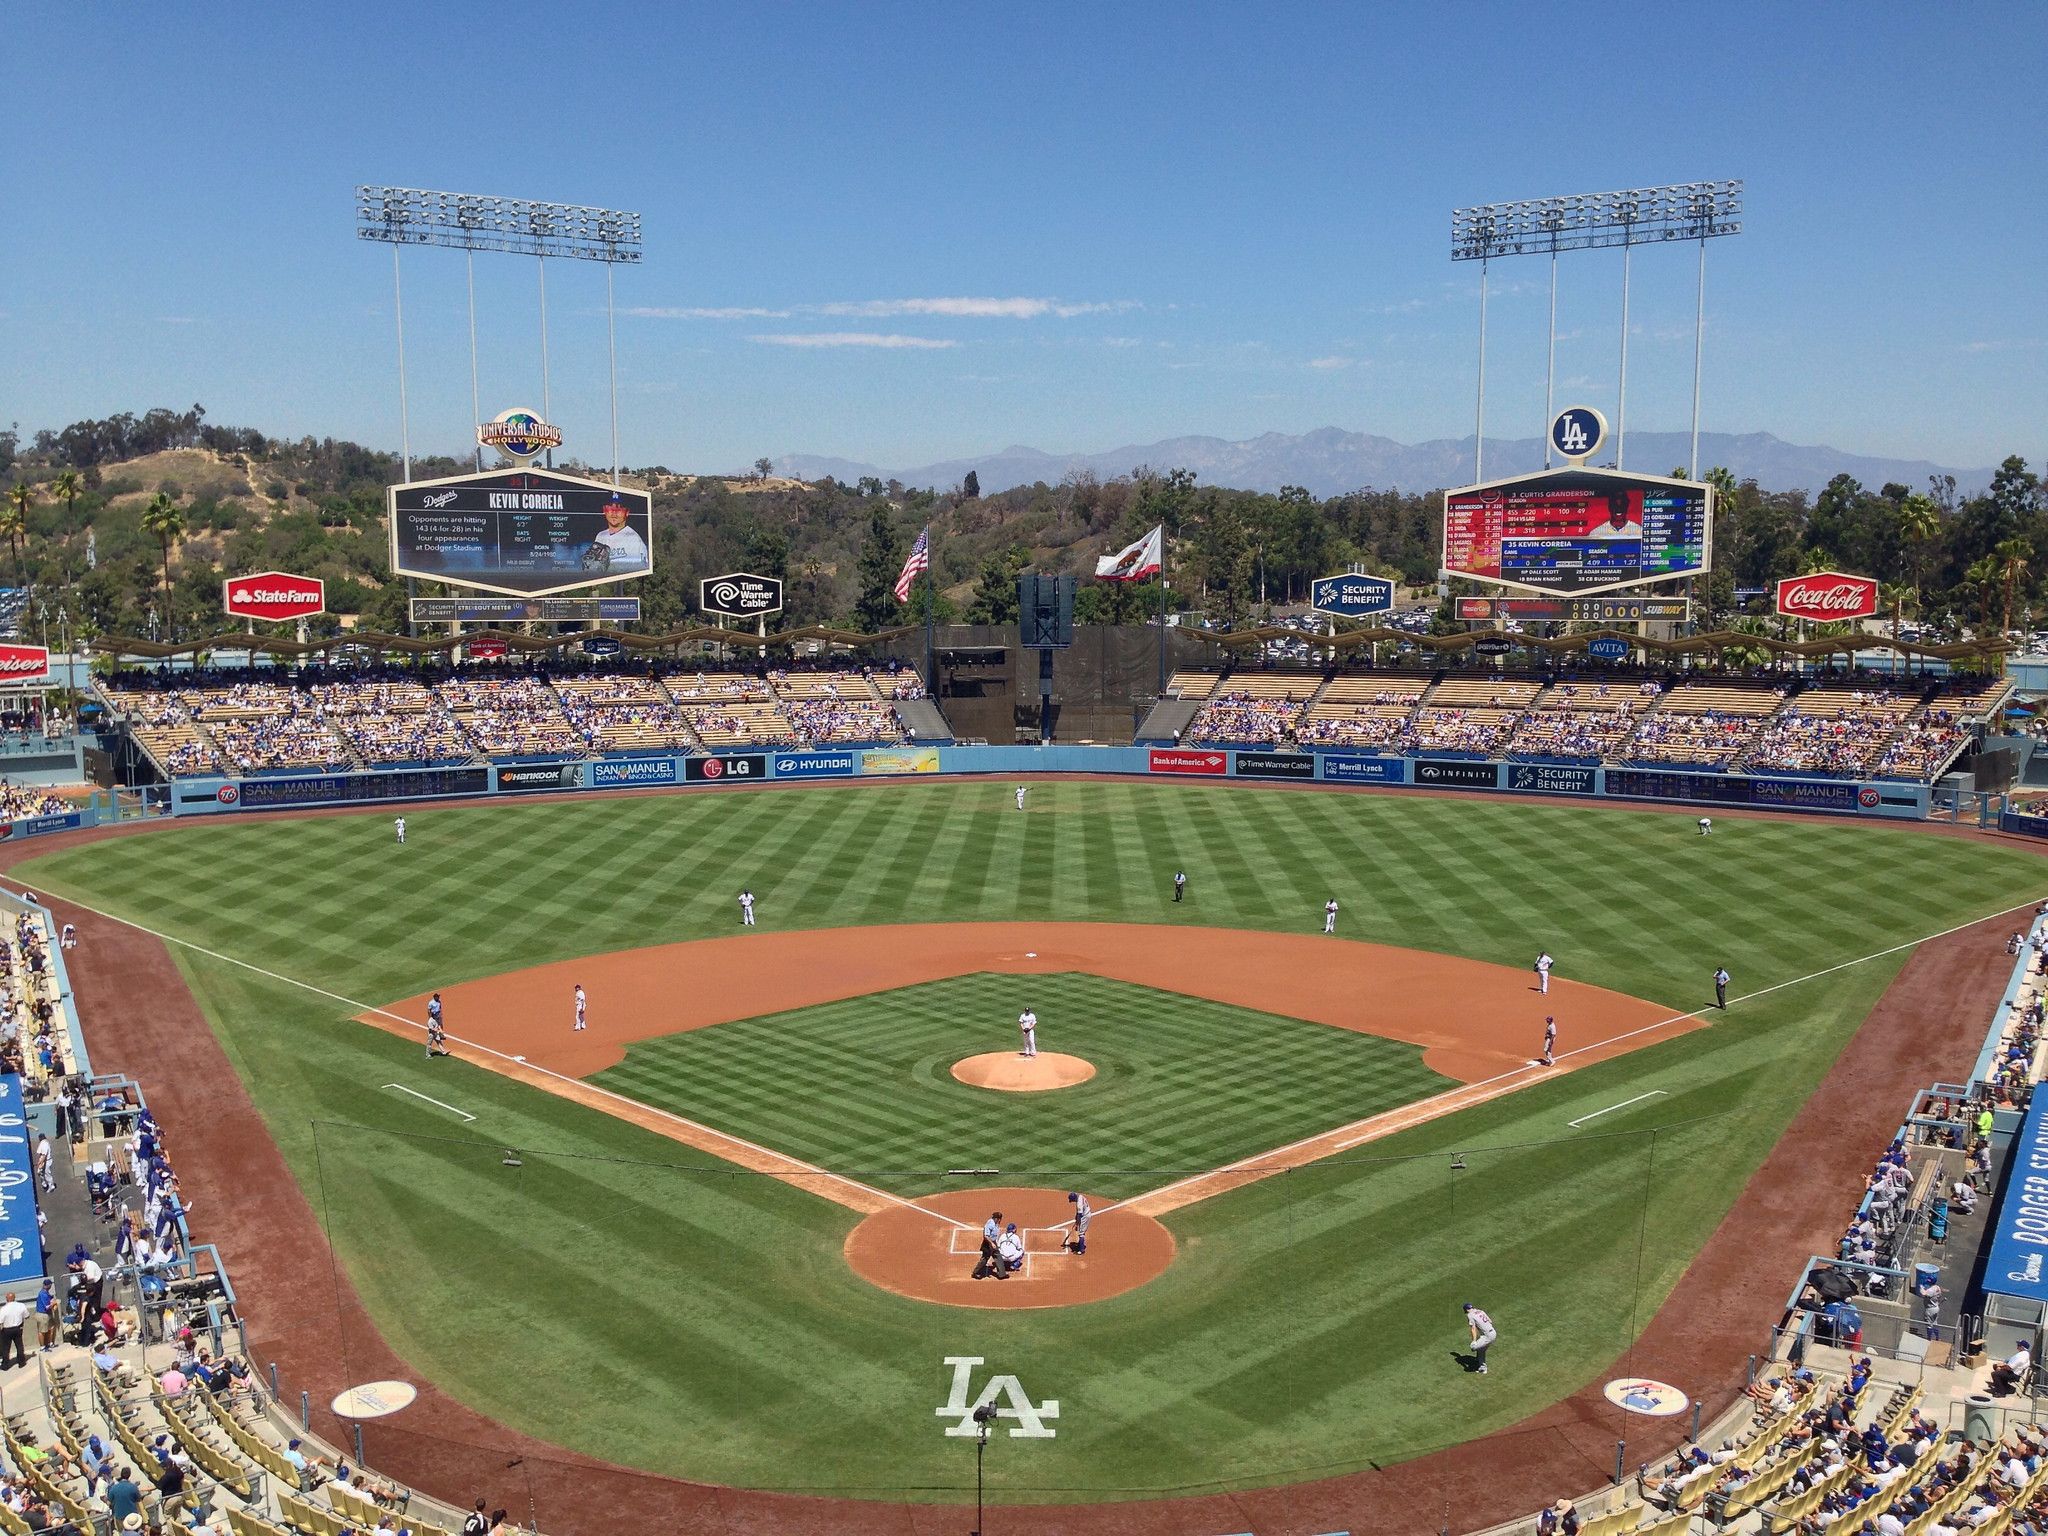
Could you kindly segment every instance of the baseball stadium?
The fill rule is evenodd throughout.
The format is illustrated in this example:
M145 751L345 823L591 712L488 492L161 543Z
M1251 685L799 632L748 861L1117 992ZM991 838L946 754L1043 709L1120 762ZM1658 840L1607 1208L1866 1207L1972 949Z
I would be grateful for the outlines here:
M1144 236L1143 195L1243 181L1302 203L1280 98L1318 96L1302 61L1400 76L1399 49L1276 9L1217 54L1272 68L1274 101L1183 59L1187 91L1133 129L1105 99L1080 149L1032 98L1028 155L966 118L1000 118L1033 49L1012 38L855 61L874 121L836 125L804 68L833 50L825 7L751 43L743 98L668 16L574 94L645 142L541 144L452 88L388 98L420 58L476 48L430 9L389 30L414 57L365 69L341 148L367 175L440 165L492 122L509 173L594 191L645 184L648 211L335 180L278 91L333 51L280 12L289 56L251 36L163 43L162 72L226 61L250 103L212 172L251 222L202 249L233 302L158 297L119 242L67 263L74 216L52 220L36 277L0 312L0 347L55 355L42 312L98 312L146 291L178 351L108 343L108 378L228 408L133 414L55 379L0 433L0 1536L2048 1536L2048 484L2015 454L1994 469L1981 441L2027 411L2039 341L1958 339L1976 289L2020 283L1956 265L1936 364L1818 346L1815 279L1784 172L1405 211L1533 174L1517 147L1372 153L1371 260L1339 298L1295 248L1324 243L1270 208ZM1633 68L1609 89L1642 142L1545 142L1546 167L1720 169L1724 144L1770 164L1791 119L1740 98L1703 142ZM868 244L894 250L905 189L852 184L913 163L930 277L869 283ZM1956 177L1887 219L1881 295L1912 291L1919 228L1969 220L1948 203ZM1501 76L1462 52L1430 90L1373 110L1449 141L1445 90ZM940 450L1158 428L1153 445L1064 456L1021 445L972 460ZM974 115L934 93L900 129L883 79L975 76ZM1885 452L1808 447L1747 428L1866 410L1835 438ZM121 209L155 208L104 144L78 184ZM1056 262L1035 177L1065 165L1074 239ZM229 165L292 149L299 210ZM164 210L157 255L187 275L196 217ZM1910 390L2011 397L1962 427ZM802 429L819 452L753 459L737 436ZM706 137L703 186L642 157ZM1844 305L1873 282L1831 215ZM746 209L804 209L801 237L763 236ZM104 103L144 100L109 41ZM1243 437L1169 436L1158 406Z

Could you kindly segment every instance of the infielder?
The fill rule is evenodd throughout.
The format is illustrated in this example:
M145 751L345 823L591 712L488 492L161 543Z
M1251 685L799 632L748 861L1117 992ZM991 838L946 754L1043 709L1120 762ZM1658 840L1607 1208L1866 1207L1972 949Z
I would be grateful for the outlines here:
M1035 1058L1038 1053L1036 1045L1035 1034L1038 1021L1034 1011L1028 1008L1018 1018L1022 1041L1021 1055L1026 1058Z
M1075 1254L1085 1254L1088 1227L1092 1218L1092 1208L1084 1194L1075 1191L1068 1194L1068 1200L1074 1207L1070 1235L1062 1241L1062 1247L1070 1247Z
M583 1032L586 1028L587 1022L586 1017L587 1003L585 991L581 984L576 984L574 988L574 1032Z
M1018 811L1024 810L1027 787L1019 785L1015 790L1015 804Z
M1468 1326L1470 1339L1470 1353L1477 1359L1476 1374L1486 1374L1488 1369L1486 1358L1487 1349L1496 1341L1496 1329L1489 1315L1472 1303L1463 1303L1463 1309Z
M737 898L742 914L742 926L755 926L755 898L749 889L743 889Z
M1555 1065L1554 1049L1557 1035L1557 1027L1553 1016L1546 1016L1541 1057L1542 1064L1548 1066Z
M1699 833L1703 836L1710 835L1712 830L1712 818L1703 815L1698 821Z
M397 844L402 845L406 844L406 824L404 816L395 818L395 832Z
M1547 995L1551 969L1554 963L1550 954L1546 950L1537 956L1533 967L1536 977L1538 994Z
M1333 897L1326 902L1324 909L1324 925L1322 930L1323 934L1335 934L1339 904L1337 900Z

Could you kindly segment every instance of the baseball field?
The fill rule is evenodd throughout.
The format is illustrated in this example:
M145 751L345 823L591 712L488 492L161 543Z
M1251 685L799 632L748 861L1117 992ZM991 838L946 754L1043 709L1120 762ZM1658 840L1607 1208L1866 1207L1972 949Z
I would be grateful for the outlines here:
M16 866L21 880L163 935L375 1324L419 1377L519 1431L625 1465L726 1485L912 1499L958 1498L974 1461L948 1404L1010 1374L1044 1434L996 1437L985 1471L996 1495L1059 1503L1288 1482L1398 1461L1511 1424L1578 1388L1621 1358L1919 941L2041 898L2048 885L2034 859L1981 841L1813 819L1719 818L1709 839L1684 815L1437 797L1058 780L1036 784L1020 813L1007 783L943 782L412 808L402 848L386 814L229 819L80 846ZM1094 1069L1070 1085L1011 1094L957 1080L961 1059L1015 1052L1022 1009L1039 1014L1040 1045ZM1029 1271L1004 1282L967 1279L987 1190L1028 1191ZM1086 1256L1060 1252L1050 1228L1071 1188L1104 1212ZM1462 1300L1487 1308L1501 1334L1484 1377L1461 1366ZM444 992L454 1057L428 1061L418 1026L430 991ZM1119 1271L1123 1239L1149 1244L1150 1268L1093 1290L1075 1278ZM1546 1013L1559 1019L1557 1066L1533 1064ZM1536 953L1557 958L1551 996L1532 989ZM1708 1009L1717 965L1732 973L1728 1010ZM570 987L588 990L589 1030L572 1030ZM739 889L758 897L759 927L739 930Z

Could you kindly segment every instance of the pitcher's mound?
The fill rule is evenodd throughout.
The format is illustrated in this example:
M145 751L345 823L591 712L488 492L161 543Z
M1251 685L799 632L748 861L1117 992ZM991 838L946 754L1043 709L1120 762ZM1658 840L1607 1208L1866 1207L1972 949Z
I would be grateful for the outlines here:
M988 1188L946 1191L870 1215L854 1227L843 1245L846 1259L856 1273L878 1287L918 1300L981 1308L1048 1308L1106 1299L1138 1287L1165 1271L1175 1255L1174 1238L1159 1221L1126 1208L1105 1210L1092 1220L1086 1254L1076 1254L1062 1247L1072 1210L1063 1189ZM1000 1210L1006 1225L1014 1221L1027 1246L1023 1268L1003 1278L974 1279L983 1221Z
M956 1079L968 1085L1010 1092L1038 1092L1075 1085L1094 1077L1096 1069L1092 1063L1071 1055L1047 1052L1028 1058L1016 1053L993 1052L970 1056L955 1063L950 1071Z

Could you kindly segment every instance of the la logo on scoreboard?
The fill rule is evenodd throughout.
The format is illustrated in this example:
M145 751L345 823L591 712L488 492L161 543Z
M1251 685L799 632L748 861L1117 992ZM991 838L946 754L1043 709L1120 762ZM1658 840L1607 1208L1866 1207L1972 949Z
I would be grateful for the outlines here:
M1603 415L1597 409L1586 406L1570 406L1558 413L1551 424L1550 437L1553 448L1570 463L1578 464L1593 456L1603 443L1607 432L1607 424Z

